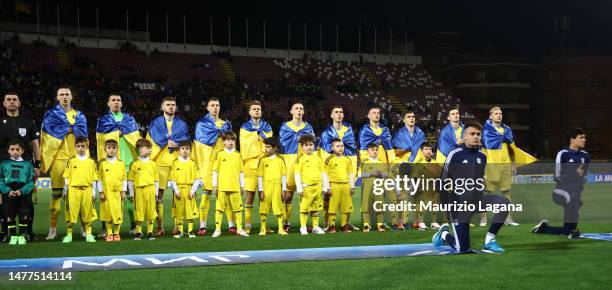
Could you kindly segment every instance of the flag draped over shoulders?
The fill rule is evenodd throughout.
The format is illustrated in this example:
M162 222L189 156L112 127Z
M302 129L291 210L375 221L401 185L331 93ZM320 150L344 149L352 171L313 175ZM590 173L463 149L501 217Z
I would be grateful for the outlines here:
M448 123L442 130L439 137L437 147L438 145L438 153L439 153L436 157L437 162L444 163L446 159L446 157L453 148L458 144L458 140L455 133L455 128L453 128L452 124ZM461 130L461 134L463 133L463 129L464 125L460 123Z
M116 121L111 112L109 112L99 117L96 127L97 152L98 160L104 159L104 143L108 140L116 140L119 144L120 137L124 137L133 152L134 156L137 156L135 150L137 140L141 138L137 123L133 116L124 112L121 121Z
M171 140L177 143L191 139L190 138L188 128L186 122L180 118L175 116L172 122L172 133L168 132L168 130L164 116L159 116L154 119L150 123L148 132L147 137L152 141L153 145L151 156L151 159L155 159L155 158L160 151L168 145L168 141Z
M344 154L347 156L356 156L356 142L354 132L349 122L343 122L343 126L347 128L347 129L341 138L338 134L337 130L331 125L325 128L325 130L321 133L320 138L320 148L328 153L332 153L332 146L331 142L333 139L342 139L343 145L344 143L345 149Z
M41 130L41 169L43 172L47 172L51 165L66 136L71 132L76 137L88 137L87 121L85 115L81 112L77 110L75 115L69 117L64 109L60 105L56 105L45 113L42 123Z
M415 126L412 135L410 133L407 127L403 125L403 127L397 130L393 138L393 144L396 148L406 150L410 150L409 154L408 161L413 162L417 156L420 152L420 148L422 144L426 141L426 135L419 127ZM403 159L405 158L399 157Z
M483 130L483 152L487 157L487 163L502 163L503 144L506 144L514 157L514 162L519 166L529 164L537 161L537 159L516 146L514 142L512 129L506 125L502 123L503 130L503 134L498 131L493 124L493 123L490 119L485 122Z
M283 123L281 127L279 133L279 142L282 150L282 154L298 154L298 145L299 137L303 135L310 134L314 136L314 131L311 125L305 122L299 127L295 125L291 121Z

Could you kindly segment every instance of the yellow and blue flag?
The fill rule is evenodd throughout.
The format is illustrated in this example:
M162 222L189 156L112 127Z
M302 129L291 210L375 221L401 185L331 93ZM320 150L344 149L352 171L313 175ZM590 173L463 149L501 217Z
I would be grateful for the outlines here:
M324 130L321 134L319 144L319 155L322 160L326 160L332 152L332 139L339 139L343 141L344 147L344 155L348 157L351 161L354 173L358 172L357 171L357 150L356 139L351 124L348 122L343 122L342 127L339 131L335 129L333 125L330 125L324 129Z
M314 136L314 131L311 125L306 122L303 123L299 126L294 125L291 121L283 123L281 127L279 133L279 141L282 152L282 154L298 154L299 148L298 144L299 138L303 135L310 134Z
M485 122L483 130L483 152L487 157L487 163L492 164L507 163L512 162L509 158L506 161L503 154L513 153L515 164L520 167L537 161L536 158L517 147L514 142L511 128L504 124L502 124L503 130L503 134L498 131L493 125L490 119Z
M150 159L155 160L157 156L167 146L169 139L179 144L179 142L189 140L190 138L188 127L185 121L180 118L175 116L173 119L171 133L168 130L164 116L159 116L152 120L148 129L147 138L152 141L153 144ZM173 153L173 149L169 148L168 147L169 153Z
M371 127L369 123L364 124L359 133L359 139L360 159L365 161L368 157L367 148L370 143L374 143L379 145L378 159L386 163L394 162L395 158L395 153L393 147L392 137L390 131L387 127L380 127L376 130L381 132L375 132Z
M270 138L273 134L272 128L269 123L262 119L261 118L257 127L251 118L247 122L243 123L240 129L240 151L246 169L256 170L258 165L259 159L265 155L265 145L263 144L263 140Z
M47 172L54 160L57 153L71 130L75 137L83 136L88 137L87 121L85 116L82 112L73 110L74 114L69 114L59 105L56 106L48 110L43 117L41 132L41 170L45 173ZM66 146L66 149L69 150L68 155L75 155L75 149L70 146Z
M129 146L129 151L131 151L133 156L138 156L136 149L136 141L141 138L138 128L138 124L132 115L125 113L120 121L117 121L111 112L109 112L99 117L96 127L97 153L97 159L100 160L104 159L105 155L104 149L104 145L107 140L116 140L120 145L120 138L124 137ZM119 150L117 157L121 159L121 150Z
M422 155L420 148L422 144L426 141L426 135L419 127L415 126L412 135L406 126L402 126L402 128L398 129L393 137L393 144L396 148L404 150L409 150L411 151L397 157L404 161L407 160L412 163L417 157Z
M453 148L457 145L459 140L451 123L449 122L442 130L439 137L437 147L438 145L438 149L436 157L436 161L439 163L445 163L446 157ZM460 124L461 131L460 135L462 135L464 126L461 122Z
M230 121L221 121L222 123L221 127L218 127L213 117L208 113L196 122L195 135L192 151L192 157L200 167L202 178L206 178L208 175L208 169L213 166L211 156L216 146L218 150L221 150L221 142L217 147L217 143L222 134L226 132L232 131L232 126Z

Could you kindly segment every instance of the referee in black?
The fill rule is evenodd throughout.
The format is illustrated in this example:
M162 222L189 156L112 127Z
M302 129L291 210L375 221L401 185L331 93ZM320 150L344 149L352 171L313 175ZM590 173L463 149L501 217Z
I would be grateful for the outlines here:
M18 94L14 92L7 92L4 94L3 105L6 111L0 118L0 160L9 159L7 144L11 139L21 140L25 146L23 155L24 159L30 159L34 165L36 178L40 175L40 160L41 156L39 141L40 132L33 119L23 115L19 111L21 104ZM34 196L34 199L30 210L31 214L31 218L28 225L28 230L29 236L26 238L31 242L34 238L32 226L34 218L34 203L38 202ZM0 216L2 223L2 232L7 234L8 230L5 219L4 206L0 211ZM5 241L5 236L2 237L2 241Z

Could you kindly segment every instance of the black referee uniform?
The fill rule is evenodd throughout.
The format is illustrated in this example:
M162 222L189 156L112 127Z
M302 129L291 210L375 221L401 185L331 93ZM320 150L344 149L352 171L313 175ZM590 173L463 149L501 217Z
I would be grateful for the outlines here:
M17 139L22 141L25 147L23 157L26 160L30 160L34 161L33 149L31 144L33 140L38 140L40 136L39 130L34 120L21 114L16 117L7 116L5 112L0 119L0 160L9 159L8 148L8 142L13 139ZM8 226L5 219L5 214L4 205L0 211L0 219L2 226L3 233L8 233ZM30 213L31 211L28 227L28 232L32 234L33 233L32 228L34 216L34 207L33 203L31 203ZM37 163L35 167L39 166ZM32 194L28 196L31 198Z

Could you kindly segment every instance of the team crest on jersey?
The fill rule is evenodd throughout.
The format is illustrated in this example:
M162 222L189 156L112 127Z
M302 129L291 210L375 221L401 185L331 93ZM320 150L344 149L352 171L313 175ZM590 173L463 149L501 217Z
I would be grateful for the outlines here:
M461 163L469 163L467 159L466 159Z
M585 163L585 159L583 158L581 158L581 163Z
M567 162L572 163L575 161L572 159L571 159Z
M19 128L18 132L20 136L25 137L27 133L27 129L25 128Z
M477 163L480 164L481 164L481 159L479 158L477 158Z

